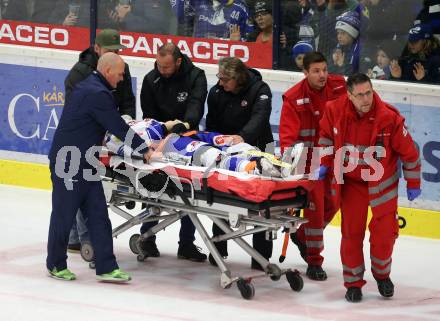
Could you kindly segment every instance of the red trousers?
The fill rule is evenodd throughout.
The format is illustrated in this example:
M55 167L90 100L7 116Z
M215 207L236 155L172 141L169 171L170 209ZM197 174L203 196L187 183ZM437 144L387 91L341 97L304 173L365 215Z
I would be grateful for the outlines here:
M368 182L358 181L344 177L344 183L341 187L342 238L340 251L343 267L344 287L361 287L366 283L363 278L365 268L363 252L363 244L367 220L369 202L368 187ZM370 237L370 250L371 268L373 275L376 279L384 279L390 276L393 247L398 234L398 222L396 212L378 213L374 211L369 225Z
M330 179L326 179L317 181L310 195L310 207L304 210L304 217L308 219L308 223L301 225L297 232L297 238L301 243L305 244L307 249L306 254L306 259L308 264L321 266L324 259L321 254L324 248L323 235L323 231L326 225L331 221L338 210L336 198L333 194L332 196Z

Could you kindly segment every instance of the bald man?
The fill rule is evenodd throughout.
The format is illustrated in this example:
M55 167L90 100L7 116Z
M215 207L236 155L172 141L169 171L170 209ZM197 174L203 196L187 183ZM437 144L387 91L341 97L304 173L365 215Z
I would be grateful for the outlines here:
M148 161L152 153L137 134L126 124L119 114L111 91L123 77L125 64L123 60L116 53L105 53L98 61L97 70L84 80L74 87L70 97L66 102L59 124L56 130L49 155L51 176L53 186L52 201L52 211L50 223L47 250L48 254L46 264L50 276L56 279L65 280L73 280L77 277L67 268L66 255L69 233L76 214L79 208L86 218L92 245L94 249L97 279L106 282L127 282L132 278L127 274L119 269L113 251L112 232L102 185L96 171L98 149L102 142L106 131L109 131L130 147L144 154L144 158Z

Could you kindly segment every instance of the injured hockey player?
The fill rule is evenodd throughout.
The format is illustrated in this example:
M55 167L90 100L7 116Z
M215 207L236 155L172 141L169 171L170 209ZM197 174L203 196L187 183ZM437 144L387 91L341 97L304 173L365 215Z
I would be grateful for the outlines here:
M295 164L281 160L272 154L262 152L257 148L246 143L235 143L234 135L224 135L216 132L198 131L190 131L180 134L172 133L174 126L180 121L159 122L153 119L148 119L137 121L125 116L124 118L134 131L141 136L149 147L162 154L164 160L175 162L188 165L219 168L237 172L241 172L272 177L286 177L290 175ZM143 157L125 145L112 134L108 132L105 138L105 145L109 151L122 157ZM290 155L287 159L297 164L297 158ZM302 152L296 148L294 152L298 157Z

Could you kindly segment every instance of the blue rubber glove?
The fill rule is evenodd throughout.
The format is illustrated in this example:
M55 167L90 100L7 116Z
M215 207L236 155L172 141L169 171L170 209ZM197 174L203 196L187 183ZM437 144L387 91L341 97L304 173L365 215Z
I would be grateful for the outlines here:
M421 189L415 188L407 188L407 197L409 201L412 201L416 199L421 193Z
M327 173L328 169L328 167L323 165L321 165L319 169L318 180L323 180L325 177Z

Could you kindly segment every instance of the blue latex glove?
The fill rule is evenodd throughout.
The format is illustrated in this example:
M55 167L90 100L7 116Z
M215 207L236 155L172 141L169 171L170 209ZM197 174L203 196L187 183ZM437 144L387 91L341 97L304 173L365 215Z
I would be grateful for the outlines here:
M421 189L415 188L407 188L407 197L409 201L412 201L416 199L421 193Z
M328 169L328 167L323 165L321 165L319 169L318 178L318 180L323 180L325 177L327 173Z

